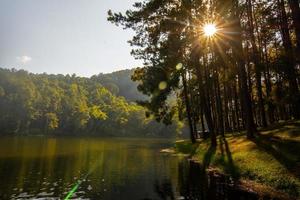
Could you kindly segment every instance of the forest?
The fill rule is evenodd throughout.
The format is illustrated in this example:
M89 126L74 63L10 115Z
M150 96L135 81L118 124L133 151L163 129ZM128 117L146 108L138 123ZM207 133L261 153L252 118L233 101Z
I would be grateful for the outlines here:
M178 123L168 127L155 121L153 118L145 116L145 109L132 101L128 101L123 97L114 95L114 90L110 87L104 87L105 83L111 87L112 83L99 76L94 76L90 78L84 78L73 75L59 75L33 74L23 70L16 70L0 69L0 124L1 134L17 134L80 135L117 136L149 136L170 137L175 135L182 128L182 124ZM124 93L124 90L118 88L116 84L120 84L117 80L112 88ZM130 72L122 79L130 81ZM133 94L135 88L133 87Z
M149 99L139 103L147 108L159 119L163 121L169 121L175 116L184 117L190 129L191 142L195 142L198 137L199 130L205 131L207 124L212 144L216 146L216 135L222 135L226 132L247 131L247 138L253 138L260 127L266 127L281 120L300 119L299 77L300 45L300 15L299 2L295 0L247 0L243 1L233 0L219 1L215 0L199 1L188 0L180 1L171 1L153 0L134 3L134 9L121 13L108 12L108 20L125 29L132 29L136 34L129 42L134 48L131 53L135 58L144 60L144 67L136 69L132 79L139 83L138 88L143 94L148 95ZM177 104L168 105L168 96L178 96ZM179 114L175 115L177 109Z

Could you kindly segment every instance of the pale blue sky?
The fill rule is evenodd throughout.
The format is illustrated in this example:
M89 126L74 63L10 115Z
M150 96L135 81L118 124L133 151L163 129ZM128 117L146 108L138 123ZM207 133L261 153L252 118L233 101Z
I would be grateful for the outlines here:
M123 29L107 22L107 12L110 8L114 11L124 11L129 8L137 0L0 0L0 67L5 68L11 68L24 69L36 73L40 73L44 72L58 74L56 73L68 74L76 73L81 76L88 76L102 72L106 73L122 69L140 66L142 62L134 60L130 53L131 48L127 42L133 34L132 32L123 30Z

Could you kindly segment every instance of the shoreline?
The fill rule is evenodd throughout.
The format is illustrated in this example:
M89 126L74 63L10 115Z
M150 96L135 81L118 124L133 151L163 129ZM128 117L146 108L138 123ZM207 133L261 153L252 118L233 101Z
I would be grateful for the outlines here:
M225 138L218 136L218 146L212 147L209 140L200 140L193 144L186 140L177 141L172 149L171 153L179 155L184 155L190 160L199 164L208 172L212 172L224 176L230 176L236 180L236 185L245 190L253 191L263 197L270 197L280 199L298 199L300 195L299 161L300 127L300 122L298 121L281 124L278 126L263 130L252 140L248 140L244 134L226 134Z
M275 188L267 185L266 184L262 184L256 181L251 180L249 179L241 178L239 179L234 181L234 183L230 186L233 190L237 190L241 192L252 194L252 196L257 196L258 199L272 199L293 200L297 200L297 197L291 196L287 193L279 191ZM166 148L168 149L163 149L159 152L169 154L176 156L184 157L189 161L187 162L192 162L197 164L202 167L202 163L191 155L185 153L177 152L175 148ZM207 174L211 176L220 177L227 177L232 180L232 176L230 174L226 174L219 168L214 166L212 166L206 169L205 169Z

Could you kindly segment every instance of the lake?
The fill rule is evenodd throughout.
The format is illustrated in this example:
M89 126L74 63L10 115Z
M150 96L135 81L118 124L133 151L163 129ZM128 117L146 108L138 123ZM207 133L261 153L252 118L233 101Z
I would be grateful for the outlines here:
M128 199L133 200L138 199L208 199L210 193L216 193L207 186L208 180L201 175L199 166L192 165L186 159L168 154L160 153L161 149L173 146L173 141L165 139L136 139L114 138L89 138L82 137L78 138L64 137L2 137L0 141L0 199L69 199L94 199L113 200Z

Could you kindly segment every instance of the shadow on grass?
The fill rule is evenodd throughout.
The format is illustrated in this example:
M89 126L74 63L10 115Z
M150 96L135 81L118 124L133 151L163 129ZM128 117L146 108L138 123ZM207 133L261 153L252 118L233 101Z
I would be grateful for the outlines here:
M240 174L238 169L234 164L230 148L226 139L221 137L219 139L219 149L221 153L221 155L216 155L219 156L214 159L216 163L217 164L222 166L225 172L225 173L230 174L233 179L236 180L240 177ZM204 155L202 163L203 164L203 168L204 170L208 168L212 161L216 153L216 147L211 145Z
M225 146L226 154L228 161L226 166L225 164L225 170L232 175L234 179L238 179L240 177L240 173L238 169L234 164L231 153L228 143L225 138L222 138Z
M216 146L210 145L209 149L208 149L203 158L203 159L202 163L203 167L204 170L208 168L211 162L212 158L215 154L216 150Z
M284 122L279 122L271 125L265 128L259 128L259 131L263 132L267 132L263 134L265 135L274 136L280 136L282 132L287 132L287 136L292 139L296 137L300 137L300 121L288 121ZM245 131L238 131L237 132L233 132L226 134L236 137L243 136L245 135Z
M295 177L300 178L300 169L299 171L300 163L300 142L295 140L285 139L283 139L277 136L273 136L273 134L258 134L252 141L261 149L266 152L270 154L278 161L291 173L295 176Z
M288 122L277 123L270 126L269 127L260 129L260 131L268 131L269 133L265 134L271 136L275 136L279 134L280 136L280 133L287 132L287 134L290 138L299 137L300 135L300 121L286 121Z
M240 173L238 169L234 164L232 156L230 149L230 148L226 139L221 137L219 139L219 144L221 153L221 157L220 159L224 168L225 172L231 175L233 179L238 180L240 176ZM227 163L225 160L225 155L227 159Z

